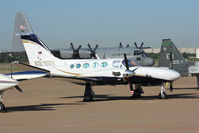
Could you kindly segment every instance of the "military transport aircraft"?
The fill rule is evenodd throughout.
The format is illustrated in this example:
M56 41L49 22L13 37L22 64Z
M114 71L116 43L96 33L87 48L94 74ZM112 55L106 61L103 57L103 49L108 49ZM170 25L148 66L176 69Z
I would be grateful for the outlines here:
M152 58L148 57L147 56L143 49L148 48L150 47L143 47L144 43L143 43L138 47L139 46L135 43L134 42L135 47L130 47L130 45L128 45L125 47L120 43L119 47L112 47L98 48L98 45L95 46L95 48L91 48L90 44L88 44L88 48L81 48L81 45L78 46L78 48L75 48L73 44L72 42L69 49L50 49L51 52L57 57L61 59L83 59L98 58L102 59L109 58L123 58L125 52L128 58L129 59L135 61L141 65L144 66L151 66L154 64L154 60ZM24 48L23 48L20 36L23 33L33 33L33 31L27 18L24 12L18 12L16 15L15 21L15 25L13 38L12 52L20 52L24 51Z
M21 71L23 72L18 72L6 74L4 75L5 74L0 74L0 112L4 110L5 110L5 105L2 103L3 99L2 101L2 96L3 92L4 92L9 89L12 89L14 87L20 92L22 92L22 90L18 85L19 82L18 81L26 80L31 79L33 79L46 76L47 74L46 72L42 71Z
M181 73L182 76L186 76L190 75L195 76L197 77L197 81L198 87L199 89L199 62L190 62L184 59L183 55L181 54L175 45L171 40L172 39L163 39L162 42L160 54L159 58L159 62L158 66L161 67L167 67L175 70Z
M180 73L175 70L157 67L149 67L137 66L136 62L131 62L133 61L127 59L126 55L124 53L124 59L120 58L116 59L75 59L77 60L71 59L60 59L54 56L45 44L39 39L37 35L30 33L31 34L25 33L27 34L20 35L29 61L30 67L38 68L49 71L49 76L53 78L64 78L69 81L73 83L81 85L85 85L84 101L89 101L93 99L94 95L92 88L92 86L99 85L112 85L129 84L132 96L139 94L141 92L134 90L132 84L151 85L161 85L161 90L159 94L159 98L166 98L165 88L164 86L165 82L172 82L180 77Z

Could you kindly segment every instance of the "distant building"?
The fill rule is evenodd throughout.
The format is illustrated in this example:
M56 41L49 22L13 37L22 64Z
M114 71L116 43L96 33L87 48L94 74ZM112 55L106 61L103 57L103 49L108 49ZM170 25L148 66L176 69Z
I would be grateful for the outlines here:
M178 48L181 53L195 54L197 53L198 50L198 59L199 57L199 48ZM147 53L159 53L160 51L160 49L155 49L151 48L149 49L145 49L143 50Z

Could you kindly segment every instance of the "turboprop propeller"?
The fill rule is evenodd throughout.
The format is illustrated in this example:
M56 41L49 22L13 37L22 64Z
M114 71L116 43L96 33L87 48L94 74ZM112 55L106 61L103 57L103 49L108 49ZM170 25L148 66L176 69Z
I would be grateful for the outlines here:
M130 69L129 71L129 67L128 60L126 54L124 54L124 58L126 69L124 76L125 78L128 82L130 90L131 95L135 94L134 93L132 82L131 84L129 78L134 75L135 75L135 71L139 68L135 68L135 69L131 71Z
M79 51L81 47L81 45L79 45L79 46L76 50L74 47L72 42L71 44L70 44L73 51L73 58L78 59L80 58Z
M88 45L90 52L90 58L95 57L93 58L97 59L96 54L96 50L98 47L98 43L93 50L90 45L89 43Z

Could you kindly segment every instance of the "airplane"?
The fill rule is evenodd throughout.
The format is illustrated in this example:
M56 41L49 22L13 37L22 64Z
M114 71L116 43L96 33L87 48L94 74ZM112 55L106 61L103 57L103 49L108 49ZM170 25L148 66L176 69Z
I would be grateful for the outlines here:
M121 41L119 47L106 47L98 48L98 44L93 50L90 45L91 44L88 44L88 48L81 48L81 44L77 49L74 48L73 43L69 44L71 45L71 48L69 49L54 49L50 51L56 56L62 59L72 59L70 58L81 59L98 58L102 59L111 58L122 58L125 52L126 56L127 54L128 59L135 61L141 65L144 66L150 66L154 65L154 60L146 55L146 54L143 49L151 48L149 47L143 47L144 44L143 41L139 48L136 42L133 44L137 47L131 47L128 45L125 47L123 47Z
M96 45L95 48L92 48L90 44L88 44L88 48L81 48L81 45L78 46L78 48L75 48L72 42L70 45L71 48L67 49L50 49L51 52L57 57L61 59L83 59L98 58L102 59L109 58L123 58L125 52L128 58L129 59L135 61L141 65L144 66L151 66L154 64L154 60L146 55L146 54L143 49L150 48L148 47L143 47L144 43L143 43L138 47L137 43L136 42L134 43L135 47L130 47L130 45L128 45L125 47L120 43L119 47L110 47L98 48L99 45ZM20 52L25 51L22 45L21 46L22 43L20 38L20 34L27 33L33 33L33 31L27 17L26 16L24 12L18 12L17 14L16 12L15 25L13 37L14 39L13 38L12 52Z
M165 82L172 82L180 77L180 73L174 70L165 68L155 67L151 67L137 66L136 62L131 61L133 60L128 60L126 54L124 54L124 58L110 59L60 59L54 56L46 45L40 40L38 36L32 33L21 34L21 38L29 61L29 68L30 67L38 68L41 70L49 71L49 76L52 78L58 78L65 79L75 84L81 85L85 85L84 97L83 101L92 101L94 96L94 92L92 87L98 85L116 85L129 84L130 92L132 97L140 94L139 89L133 89L133 84L139 84L143 86L154 85L161 85L161 90L158 97L163 99L167 98L167 94L165 92ZM23 64L19 62L19 64ZM24 65L28 66L28 64Z
M43 71L20 71L22 72L17 72L5 74L0 74L0 112L4 111L5 110L5 106L2 102L3 100L2 96L5 91L9 89L12 89L14 87L20 92L22 92L22 89L18 86L19 82L20 81L32 79L38 78L42 77L47 76L47 73Z
M161 49L159 57L159 62L158 66L161 67L167 67L175 70L181 73L182 76L187 76L191 75L192 76L196 76L197 78L197 82L198 88L199 90L199 62L192 62L185 60L185 58L183 56L172 41L171 39L163 39L162 42Z

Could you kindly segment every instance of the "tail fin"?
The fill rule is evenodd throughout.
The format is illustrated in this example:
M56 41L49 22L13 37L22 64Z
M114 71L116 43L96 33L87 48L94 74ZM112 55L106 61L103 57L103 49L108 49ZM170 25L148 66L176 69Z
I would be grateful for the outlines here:
M184 58L183 56L176 47L174 43L170 40L172 39L163 39L162 42L161 49L159 57L159 62L158 66L161 67L171 67L172 65L173 69L174 69L180 72L182 71L180 70L184 70L185 66L186 68L188 64L187 62ZM169 58L173 57L172 58L172 59Z
M21 45L22 43L21 38L21 34L28 33L33 33L32 29L26 16L24 12L17 12L16 14L15 21L14 32L13 37L13 41L11 51L14 52L20 52L25 51L23 45Z
M54 67L57 62L61 60L57 58L50 52L50 51L46 45L36 36L38 35L32 34L23 34L25 35L21 35L21 37L26 53L27 54L30 65L44 69L48 70L49 67Z

